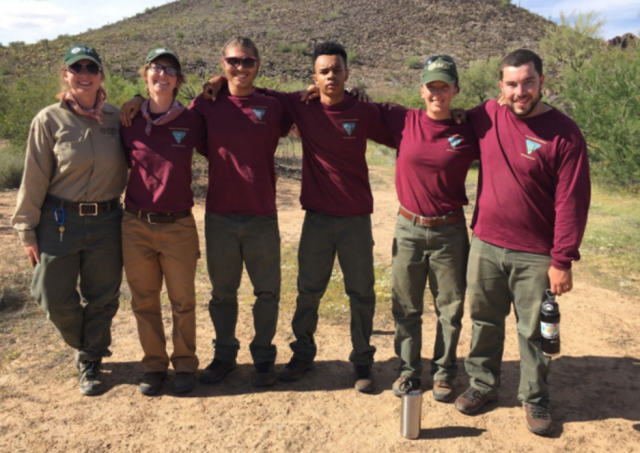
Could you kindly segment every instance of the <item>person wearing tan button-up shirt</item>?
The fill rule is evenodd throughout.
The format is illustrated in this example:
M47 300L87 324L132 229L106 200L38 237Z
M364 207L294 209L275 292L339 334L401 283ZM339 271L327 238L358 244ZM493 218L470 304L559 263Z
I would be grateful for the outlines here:
M121 226L122 211L120 200L127 178L127 166L119 135L119 108L104 102L107 95L101 85L104 78L101 60L92 46L75 45L66 50L61 76L64 91L59 95L60 102L45 108L37 114L32 123L26 151L25 168L12 224L19 234L27 255L35 269L31 289L34 296L67 344L77 350L76 365L81 373L80 384L82 394L93 395L103 391L100 376L102 358L110 355L111 323L119 305L119 293L122 276Z

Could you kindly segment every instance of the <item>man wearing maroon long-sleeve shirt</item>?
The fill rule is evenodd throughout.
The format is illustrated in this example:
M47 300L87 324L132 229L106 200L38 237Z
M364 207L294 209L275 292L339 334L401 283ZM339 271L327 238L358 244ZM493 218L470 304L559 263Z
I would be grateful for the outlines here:
M500 383L500 369L504 344L505 319L513 302L517 318L521 376L518 397L525 409L528 429L538 435L549 435L552 431L552 420L547 409L549 402L548 376L550 361L541 351L540 308L546 288L559 295L572 290L571 264L580 258L578 251L585 229L590 198L589 164L585 141L578 127L570 118L540 101L543 78L541 58L531 51L520 49L506 56L500 66L500 83L505 105L501 106L494 100L485 103L470 112L469 117L480 143L481 165L477 203L472 224L474 235L470 252L467 277L470 312L473 323L471 350L465 362L466 371L471 377L469 389L455 401L456 408L466 414L476 413L484 404L497 399Z
M346 52L341 45L327 41L317 46L312 57L314 65L314 80L319 89L320 97L307 103L301 102L299 93L285 93L263 89L256 90L277 98L296 125L301 135L303 150L301 205L306 211L298 254L299 269L298 280L298 295L292 327L296 340L291 343L293 357L281 372L280 379L288 382L300 379L311 367L317 352L314 336L317 326L319 304L330 279L335 259L337 254L344 277L345 289L350 298L352 351L349 358L354 365L356 376L355 388L363 393L375 390L371 371L375 349L370 343L375 305L373 251L373 240L370 215L373 211L373 200L365 155L368 138L391 147L394 143L383 122L380 112L374 104L359 102L357 98L344 93L344 86L348 76ZM220 81L214 78L205 90L214 95L220 87Z

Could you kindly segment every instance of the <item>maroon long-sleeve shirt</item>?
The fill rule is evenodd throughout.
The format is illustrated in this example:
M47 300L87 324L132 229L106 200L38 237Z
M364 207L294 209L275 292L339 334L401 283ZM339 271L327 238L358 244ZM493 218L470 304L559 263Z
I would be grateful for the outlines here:
M209 180L206 203L206 212L223 215L230 214L269 215L276 212L276 201L274 157L280 137L287 135L293 123L277 99L254 92L248 96L232 96L225 87L219 94L215 102L206 100L200 95L195 98L190 108L205 118L208 136Z
M343 102L330 106L321 103L319 97L307 104L300 101L300 93L284 93L266 89L257 90L278 99L294 121L300 132L303 150L302 181L300 201L303 208L335 216L359 216L373 213L373 198L370 186L365 152L368 139L393 147L394 143L382 121L381 113L375 104L360 102L355 96L345 95Z
M424 110L410 109L394 104L379 104L385 122L395 141L397 150L396 175L395 181L398 198L402 206L412 212L426 217L441 216L458 209L468 204L465 187L466 176L472 162L479 157L478 143L473 129L470 123L457 124L452 120L435 120L430 118Z
M127 206L152 212L177 212L190 209L194 203L191 187L193 149L197 148L199 152L204 152L204 144L206 140L206 132L204 122L196 112L185 110L176 118L164 125L154 125L149 136L145 134L146 120L140 115L135 116L130 127L121 126L120 131L126 158L131 169L126 189L125 202Z
M500 107L496 100L491 100L470 111L469 117L480 143L481 165L477 203L472 224L473 233L484 241L494 245L520 251L551 255L553 267L570 270L572 261L580 260L579 247L585 230L590 199L590 181L587 149L583 135L573 120L555 109L531 118L518 118L505 106Z

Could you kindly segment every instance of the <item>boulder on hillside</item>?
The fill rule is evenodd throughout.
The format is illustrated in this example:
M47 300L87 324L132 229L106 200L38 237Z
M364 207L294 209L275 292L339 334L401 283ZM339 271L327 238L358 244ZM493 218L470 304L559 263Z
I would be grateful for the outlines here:
M624 49L628 47L629 43L638 39L639 38L632 33L626 33L621 37L617 36L607 41L607 46L618 46Z

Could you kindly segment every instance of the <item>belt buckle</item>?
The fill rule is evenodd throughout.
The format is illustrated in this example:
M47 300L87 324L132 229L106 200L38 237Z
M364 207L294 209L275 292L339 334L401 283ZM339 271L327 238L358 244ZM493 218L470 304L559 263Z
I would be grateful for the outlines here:
M147 213L147 220L149 224L155 224L157 223L151 220L151 216L157 216L157 213L154 213L151 212Z
M95 203L79 203L79 215L82 216L97 216L98 214L98 204L97 202ZM93 207L93 212L91 212L87 213L82 210L86 207Z

